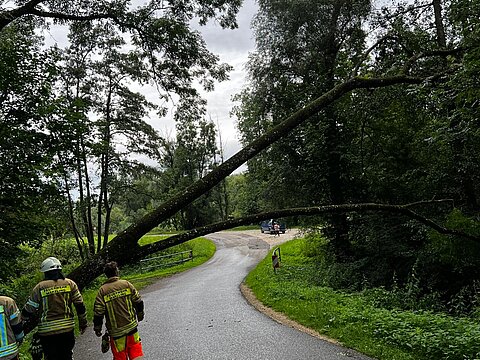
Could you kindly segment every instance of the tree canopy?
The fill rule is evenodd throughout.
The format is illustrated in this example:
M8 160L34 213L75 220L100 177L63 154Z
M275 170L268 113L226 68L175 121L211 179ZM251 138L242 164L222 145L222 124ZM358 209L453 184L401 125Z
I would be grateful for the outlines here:
M40 215L48 212L27 204L53 201L43 196L34 200L40 189L54 191L68 214L61 219L69 221L83 258L93 255L106 245L110 231L111 213L124 189L131 186L132 174L144 166L134 156L142 156L159 163L165 142L146 120L156 111L159 117L166 114L168 100L175 96L179 98L179 112L204 112L204 102L200 101L196 83L211 91L214 81L224 81L231 66L219 63L218 57L209 51L199 33L190 27L194 20L204 25L211 18L223 27L234 28L240 0L212 2L203 1L189 2L168 1L137 3L126 1L92 2L88 1L60 2L54 1L0 2L0 26L2 41L1 85L2 89L2 134L6 140L2 145L6 156L1 168L5 170L4 183L4 239L9 244L22 244L24 238L40 238L39 223L48 221ZM64 48L45 46L42 35L43 30L61 26L68 30L68 45ZM158 101L153 105L140 92L132 90L132 86L139 88L146 85L154 86L158 93ZM21 186L30 198L18 202L19 193L11 186ZM13 224L21 218L30 218L32 222L23 221L23 229ZM24 234L10 240L13 227ZM25 210L13 209L10 204L25 203ZM33 217L30 211L36 211L39 216ZM17 216L9 215L13 210Z
M426 246L444 241L428 235L425 225L450 236L461 235L474 242L476 234L453 232L438 224L455 215L444 205L429 208L422 200L449 198L469 216L477 211L478 145L475 123L478 64L478 6L467 12L468 0L421 2L410 5L396 4L379 12L369 1L259 1L259 12L254 23L257 45L248 65L250 84L239 96L236 111L244 148L222 164L217 164L213 125L204 119L204 105L193 85L197 81L210 91L215 81L226 80L229 67L208 50L200 35L189 26L194 18L202 24L215 17L223 27L233 27L241 1L151 1L137 7L127 1L98 2L74 1L69 3L37 0L23 3L0 12L0 35L23 45L8 48L9 54L2 59L0 79L10 72L20 77L3 81L2 121L16 125L6 131L8 139L22 138L32 150L32 137L45 138L42 159L36 159L25 187L35 194L35 179L47 189L53 184L56 197L61 192L78 242L88 237L88 259L70 274L82 287L100 274L104 262L112 258L122 265L135 261L150 252L182 242L204 233L276 215L322 215L311 223L323 222L331 251L339 262L352 264L365 273L371 263L380 264L379 256L387 255L385 267L377 266L370 279L399 270L406 272L430 250L440 256L441 246ZM210 206L198 202L247 160L249 169L245 178L251 199L242 214L248 216L195 229L154 246L140 247L137 241L152 228L178 214L184 214L184 228L200 227L213 218L202 217L200 210ZM123 201L116 196L134 185L136 169L147 167L125 157L133 151L172 166L160 170L170 182L179 186L107 243L110 217L114 204ZM178 96L177 129L182 136L174 142L163 139L142 121L154 109L163 116L166 107L151 103L131 89L131 84L155 84L160 100ZM31 31L52 24L69 24L70 47L45 49L20 36L26 26ZM364 210L382 209L381 205L349 206L356 203L414 204L428 216L398 210L395 217L364 214ZM10 158L18 157L21 148L13 146ZM30 79L36 78L34 91L27 91ZM26 60L20 63L10 59L21 54ZM16 99L24 99L29 104L22 109ZM422 222L422 226L412 224L411 219ZM439 264L423 261L432 268ZM78 190L78 200L71 195ZM297 210L316 208L322 211Z
M327 204L375 202L389 204L411 203L424 199L451 199L457 208L476 219L478 195L476 161L470 157L478 155L472 123L476 117L464 116L473 106L459 103L466 100L456 81L468 73L473 78L471 56L477 51L465 29L465 22L476 21L461 10L472 4L461 1L417 2L411 5L394 2L379 12L368 2L321 1L313 5L302 2L261 1L255 24L257 47L248 64L250 84L238 97L239 103L236 109L244 144L276 125L291 109L300 107L314 94L361 74L369 79L381 75L407 74L424 77L425 81L419 86L396 85L377 89L369 88L348 93L299 126L286 137L249 162L249 183L262 197L263 209L284 208L285 204L303 206ZM467 270L458 264L448 269L436 262L446 248L431 243L430 236L424 227L398 216L352 214L347 216L312 218L310 224L323 223L323 231L329 238L328 248L347 270L344 279L358 285L365 280L375 285L388 285L396 277L405 280L416 263L421 263L425 270L421 275L432 288L436 277L455 278L458 272L469 273L467 283L478 276L475 265ZM436 219L453 218L452 207L420 207L422 212ZM469 264L478 264L476 249L469 257ZM467 87L474 92L477 86L470 83ZM308 12L314 5L322 9Z

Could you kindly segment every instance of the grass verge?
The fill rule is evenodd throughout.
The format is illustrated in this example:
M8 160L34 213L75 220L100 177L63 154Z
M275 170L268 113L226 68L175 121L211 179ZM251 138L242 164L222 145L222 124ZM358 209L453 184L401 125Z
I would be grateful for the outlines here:
M375 292L348 293L335 291L330 288L315 285L316 265L314 258L305 257L302 252L304 239L297 239L281 245L282 257L282 267L274 274L271 263L271 253L246 277L246 283L262 303L279 312L286 314L289 318L322 334L337 340L344 345L378 359L387 360L456 359L479 359L480 347L478 340L480 333L480 326L474 319L453 317L442 314L423 311L403 311L386 309L376 306Z

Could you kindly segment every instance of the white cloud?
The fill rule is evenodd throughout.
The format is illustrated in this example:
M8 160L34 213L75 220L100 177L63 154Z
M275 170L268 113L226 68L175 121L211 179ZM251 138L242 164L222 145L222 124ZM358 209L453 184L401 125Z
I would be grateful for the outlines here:
M230 115L233 105L232 96L240 92L245 83L246 76L245 67L248 60L249 53L254 49L254 41L251 29L251 21L257 10L257 6L254 0L245 0L237 18L238 28L233 30L227 29L222 29L218 23L210 22L205 26L198 26L196 27L202 34L210 51L216 54L220 57L220 61L230 64L233 68L229 75L229 80L221 83L217 83L213 92L205 93L201 93L207 99L207 110L208 114L214 121L218 121L223 142L225 146L225 158L229 158L241 149L235 124L235 119ZM247 167L242 167L237 171L244 171Z

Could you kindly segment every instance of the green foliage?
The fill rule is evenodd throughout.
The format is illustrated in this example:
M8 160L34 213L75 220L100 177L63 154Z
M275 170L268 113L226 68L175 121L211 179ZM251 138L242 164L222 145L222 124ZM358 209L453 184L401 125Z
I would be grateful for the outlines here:
M448 306L449 311L455 314L470 314L478 303L477 293L480 263L480 244L475 242L450 236L445 236L431 231L429 235L429 240L425 248L419 255L418 268L420 280L424 287L435 289L442 294L442 298ZM447 217L446 226L453 229L460 229L477 237L480 233L480 225L476 220L464 215L458 209L454 209Z
M376 294L377 305L391 309L411 310L418 309L446 312L457 315L469 315L476 312L479 304L478 289L479 267L478 258L479 250L476 242L439 234L433 231L427 232L425 228L405 219L403 223L399 217L390 218L385 215L364 215L354 214L349 218L355 230L352 234L352 240L354 256L349 261L337 262L328 245L328 240L318 231L307 232L303 246L303 255L315 259L317 285L332 287L336 289L348 289L356 291L371 291ZM453 229L461 229L473 235L478 234L478 222L464 215L459 210L453 210L448 216L446 226Z
M252 185L253 180L249 173L241 174L232 175L226 178L228 196L230 208L230 215L234 217L241 217L246 215L259 213L266 209L262 201L262 197L259 193L259 186Z
M43 274L39 272L40 265L44 259L50 256L54 256L58 258L62 264L64 273L67 273L75 267L81 262L74 240L70 238L65 239L50 239L45 241L39 246L34 248L30 246L24 245L20 246L21 253L15 264L14 272L15 276L4 280L0 286L0 292L8 295L15 299L19 305L24 304L34 286L43 278Z
M308 247L306 239L299 239L281 245L282 265L275 276L269 255L246 277L246 282L264 304L284 313L295 320L366 354L382 360L420 359L475 359L479 356L480 346L476 340L479 335L480 327L475 319L463 317L455 317L431 311L419 310L422 304L416 303L418 284L413 273L409 284L402 289L397 288L391 292L381 288L359 292L337 291L319 284L311 275L317 273L315 259L304 255L303 250ZM411 298L410 311L395 307L395 302L402 305L402 298L408 302ZM436 300L432 297L428 300L433 304Z
M447 308L442 299L439 293L424 293L416 276L413 270L405 285L399 285L396 278L393 279L394 281L392 288L388 291L384 287L372 288L365 288L362 292L362 294L373 306L390 310L408 310L414 311L418 310L438 312L446 312Z
M375 335L390 344L397 346L415 354L420 359L477 359L480 355L480 346L478 343L478 337L480 334L480 327L476 322L466 318L461 318L455 319L445 315L419 311L413 312L402 312L392 311L385 314L375 322Z
M206 120L202 107L205 103L199 97L192 97L183 99L175 116L177 132L176 139L163 139L162 143L163 149L159 162L161 166L161 170L142 168L124 179L132 184L124 191L119 194L119 210L123 211L125 215L124 222L133 222L141 217L163 202L174 196L217 166L217 159L218 151L216 141L217 130L213 122ZM159 226L168 230L183 230L221 220L226 218L226 207L224 197L224 191L221 186L217 186L206 194L187 206L166 222Z
M44 128L47 119L45 112L51 97L52 80L54 72L50 63L54 58L53 52L41 50L38 38L26 23L9 29L0 33L0 136L2 140L0 145L0 244L3 250L0 254L0 280L4 280L15 273L15 262L22 253L18 247L21 243L37 247L45 238L61 236L65 223L65 218L61 209L64 205L59 190L51 178L51 161L55 150Z
M339 81L351 68L356 49L362 46L365 37L361 24L369 9L369 1L357 1L343 2L324 0L315 2L303 1L260 1L258 13L253 22L257 46L248 63L250 85L236 97L240 104L233 110L237 117L242 143L247 144ZM345 117L338 115L337 111L351 102L346 98L338 101L334 107L314 116L307 122L249 162L248 188L258 209L267 209L342 201L342 185L349 175L339 177L342 171L349 168L348 156L338 157L340 153L349 151L345 144L350 143L350 129ZM342 33L347 33L352 35L344 38Z

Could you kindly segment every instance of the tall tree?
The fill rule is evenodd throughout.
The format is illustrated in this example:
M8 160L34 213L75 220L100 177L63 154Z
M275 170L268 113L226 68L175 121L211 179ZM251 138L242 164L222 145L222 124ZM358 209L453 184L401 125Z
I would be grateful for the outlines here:
M365 37L362 27L370 8L370 1L306 1L259 1L259 14L255 18L254 26L257 46L248 66L251 82L250 88L240 95L241 103L236 112L244 143L249 142L257 133L274 125L286 114L335 85L351 71L363 46ZM328 107L262 156L249 163L251 175L264 180L267 187L263 191L270 200L270 206L281 207L286 204L343 203L349 199L347 190L350 186L349 157L345 155L351 138L349 121L341 112L342 106L348 106L348 99ZM335 214L330 220L333 226L331 236L333 248L339 256L348 256L348 240L345 216ZM302 189L292 193L291 189Z
M185 3L176 1L148 2L137 6L129 1L109 2L72 1L68 2L32 0L16 5L0 3L0 31L5 32L22 22L45 28L51 25L71 25L71 39L72 45L67 53L70 57L63 72L63 83L58 89L63 92L48 110L51 115L48 130L56 142L65 146L57 148L57 157L60 171L64 174L64 187L68 195L73 189L73 184L69 175L75 173L81 226L73 224L73 231L81 248L84 235L87 239L89 254L98 251L101 243L106 244L108 233L108 219L113 203L108 183L114 185L112 169L122 166L125 170L125 161L115 156L120 154L113 138L122 132L125 152L130 151L155 153L159 149L133 140L137 132L159 138L142 120L150 104L140 95L132 92L122 76L126 74L133 82L154 84L158 90L160 99L165 100L175 93L181 96L190 96L198 93L193 84L197 81L207 90L212 90L214 81L226 79L229 66L219 63L219 58L209 51L199 33L190 29L190 21L195 17L202 25L212 18L220 22L222 27L235 28L235 15L240 5L240 0L223 0L214 3L199 1ZM94 192L96 178L91 167L93 157L98 155L100 164L100 195ZM76 219L75 200L71 196L67 196L72 224ZM97 249L95 249L94 227L97 231ZM158 109L160 115L164 115L166 110L165 106ZM88 118L93 114L101 118L93 120ZM93 58L105 57L96 64ZM96 204L97 212L92 210ZM128 47L133 50L123 51Z
M164 174L170 180L169 194L174 195L191 184L204 176L216 166L218 152L216 140L216 128L213 122L205 118L204 100L196 96L182 98L175 113L176 131L176 140L171 142L163 160ZM218 209L214 195L210 192L188 205L179 213L179 225L181 229L189 229L218 220Z
M129 90L129 84L133 82L145 82L150 78L136 52L121 52L125 42L122 38L114 36L110 30L81 23L73 26L70 38L72 45L65 53L65 65L59 88L63 90L63 102L67 107L63 112L68 118L53 120L51 130L59 141L63 142L61 161L61 168L67 172L69 165L65 160L70 159L70 167L74 171L78 184L72 189L79 192L78 209L88 243L89 254L94 254L107 244L110 231L110 215L115 202L116 186L124 186L117 181L119 173L128 172L128 168L135 168L134 155L144 155L154 159L159 159L160 139L156 132L145 120L150 110L156 108L142 94ZM59 123L67 124L74 132L65 131L65 127L59 128ZM92 173L99 177L98 186L90 179ZM71 216L73 230L78 228L75 217ZM68 173L64 175L68 186ZM94 230L97 235L95 248ZM77 237L81 234L74 231ZM96 204L96 212L92 208Z
M386 203L400 203L413 202L419 199L444 198L454 199L456 205L468 214L472 214L478 189L474 184L479 172L471 156L479 153L475 144L476 132L472 130L471 106L466 106L457 100L464 98L458 91L457 84L468 84L464 73L470 66L467 36L459 35L454 22L439 14L447 15L456 7L450 2L426 2L386 11L374 24L379 31L375 46L370 54L374 60L370 63L375 72L394 71L405 63L417 59L416 71L423 73L436 72L439 80L434 89L428 86L409 90L394 87L372 91L358 92L348 112L357 132L350 145L352 164L356 174L355 201L372 201ZM467 283L478 277L477 271L466 270L458 262L455 267L443 267L437 264L433 253L439 254L446 249L437 242L433 243L424 227L413 224L407 219L382 219L376 216L357 215L351 217L351 238L354 243L354 257L351 266L356 269L355 273L365 275L372 285L388 285L396 274L398 281L404 281L414 265L420 263L426 266L417 269L417 274L425 288L435 289L439 283L435 279L454 279L456 270L472 275L463 277ZM445 217L448 212L446 208L431 207L422 209L424 213L437 218ZM448 54L447 50L456 47L461 41L466 52ZM478 262L474 251L470 251L471 257L464 263L467 267ZM440 54L434 61L421 57L434 52ZM359 284L364 280L347 274L350 280ZM451 67L456 67L456 76L450 76Z
M52 97L52 84L55 78L55 69L51 66L55 58L54 53L40 49L40 39L36 36L32 27L27 24L20 24L0 33L0 214L0 242L3 250L0 255L1 263L0 279L4 279L15 272L14 262L20 254L17 245L26 244L36 246L57 230L56 224L63 224L64 219L57 210L62 204L62 199L57 189L51 164L55 151L54 147L45 131L47 119L45 115L48 111Z

